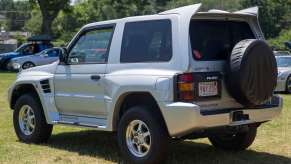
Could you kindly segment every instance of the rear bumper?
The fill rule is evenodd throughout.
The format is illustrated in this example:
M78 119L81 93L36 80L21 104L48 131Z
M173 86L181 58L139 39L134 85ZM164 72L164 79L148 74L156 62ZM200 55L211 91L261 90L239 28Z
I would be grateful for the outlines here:
M175 137L179 137L190 133L196 130L224 126L233 126L263 122L268 121L272 119L280 114L282 109L282 98L278 96L274 96L271 103L263 105L262 106L250 109L241 108L235 109L204 110L202 111L199 106L192 103L174 102L176 103L159 103L163 115L169 132L170 136ZM232 113L235 111L241 111L249 116L249 119L241 121L232 121Z

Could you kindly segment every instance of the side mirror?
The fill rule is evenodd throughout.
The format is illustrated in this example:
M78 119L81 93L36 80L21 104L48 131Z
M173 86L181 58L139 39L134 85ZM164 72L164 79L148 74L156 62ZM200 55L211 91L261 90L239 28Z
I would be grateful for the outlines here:
M60 63L67 63L68 52L66 48L61 48L61 53L60 51L59 57Z

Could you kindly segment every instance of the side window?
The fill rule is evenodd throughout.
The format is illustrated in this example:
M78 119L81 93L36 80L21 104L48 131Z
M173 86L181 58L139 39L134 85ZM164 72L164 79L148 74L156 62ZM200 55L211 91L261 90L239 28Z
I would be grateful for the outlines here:
M153 20L155 21L150 21L134 22L126 23L123 35L120 60L121 63L144 62L162 62L169 61L172 56L172 37L171 20Z
M110 28L106 28L90 30L82 34L72 47L69 53L69 58L68 62L71 64L85 64L102 63L106 63L108 55L110 43L112 36L113 32L113 28L111 26Z
M33 46L34 45L30 44L28 45L27 45L23 48L22 53L26 55L28 55L33 54L34 48L33 50Z
M53 50L47 52L47 53L49 57L58 57L59 55L59 50L55 49Z

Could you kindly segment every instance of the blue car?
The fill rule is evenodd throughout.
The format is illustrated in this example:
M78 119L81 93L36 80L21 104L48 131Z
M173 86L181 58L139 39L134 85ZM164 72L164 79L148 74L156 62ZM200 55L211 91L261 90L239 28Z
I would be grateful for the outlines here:
M40 52L46 49L54 47L53 46L51 43L47 42L32 42L30 43L26 43L22 45L13 52L6 53L2 54L0 54L0 69L7 69L7 65L11 59L19 57L23 57L28 55L32 55Z
M59 60L59 54L63 53L61 48L49 48L51 49L47 49L39 53L22 57L18 57L10 60L10 61L7 66L7 69L11 71L17 71L23 69L27 69L35 66L39 66L43 65L50 64Z

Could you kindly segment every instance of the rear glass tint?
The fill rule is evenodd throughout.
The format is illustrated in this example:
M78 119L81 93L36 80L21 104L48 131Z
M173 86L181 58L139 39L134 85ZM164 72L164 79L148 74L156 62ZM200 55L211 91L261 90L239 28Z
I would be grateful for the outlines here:
M190 35L192 51L193 57L197 60L225 60L229 57L234 46L240 41L246 39L254 39L255 37L250 27L247 22L233 21L229 21L207 20L192 20L190 24Z
M121 51L120 62L122 63L145 62L162 62L169 61L172 56L172 42L171 21L169 20L155 20L151 21L134 22L126 23L124 31Z

